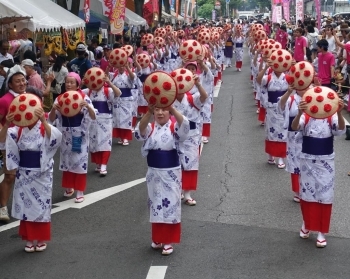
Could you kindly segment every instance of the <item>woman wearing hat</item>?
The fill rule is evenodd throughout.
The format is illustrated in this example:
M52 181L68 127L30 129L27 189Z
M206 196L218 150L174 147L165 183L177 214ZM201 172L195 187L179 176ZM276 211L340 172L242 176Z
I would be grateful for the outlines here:
M0 142L5 143L7 152L7 163L8 169L13 170L18 169L17 171L13 195L12 212L13 217L20 220L19 234L26 242L25 251L30 253L36 251L40 252L45 250L48 246L45 242L51 240L51 216L53 169L54 162L53 157L61 143L62 135L58 129L48 124L46 120L45 115L40 103L40 99L30 94L24 94L25 100L28 108L31 101L35 102L37 106L34 111L33 116L39 120L23 128L16 126L9 128L15 120L20 111L18 110L9 113L6 117L6 121L0 133ZM24 111L25 115L31 112Z
M57 125L62 131L63 138L60 150L60 160L59 169L63 172L62 177L62 186L65 190L64 195L66 197L71 197L76 190L76 197L75 202L79 203L84 201L84 192L86 188L87 178L86 179L88 161L89 139L89 130L92 120L96 119L94 108L89 97L84 94L83 96L84 100L81 104L81 110L76 116L70 117L63 116L57 98L55 101L52 109L49 114L49 120L52 122L56 120ZM66 91L77 91L81 92L79 88L81 84L80 76L76 73L70 72L65 79ZM73 151L73 137L81 139L80 152Z
M309 237L311 231L318 231L316 246L320 248L326 247L327 243L325 236L329 231L332 207L334 196L335 167L334 162L335 156L333 144L334 140L334 136L338 136L345 133L345 121L341 112L344 106L343 100L340 100L338 109L336 113L329 117L324 119L316 119L305 114L304 111L308 109L309 104L304 101L300 102L298 107L299 111L292 123L291 128L296 131L301 131L303 137L302 150L299 156L300 168L300 202L303 219L303 223L300 232L300 237L305 239Z
M107 176L107 166L112 148L112 114L111 107L114 99L121 95L121 91L115 86L111 82L103 72L101 76L105 75L103 80L105 85L96 90L86 88L82 92L87 95L88 95L96 112L96 119L91 124L89 131L89 149L91 156L91 162L96 164L95 172L98 172L102 176Z
M284 121L283 115L279 114L277 110L277 104L278 98L282 96L288 89L288 85L284 73L273 71L271 74L265 75L266 72L270 67L269 59L263 70L259 72L257 79L258 84L260 84L263 97L261 101L266 110L266 115L265 128L266 134L265 147L265 151L268 155L268 164L275 165L275 157L278 157L278 169L284 169L285 165L283 160L286 156L286 151L287 129L283 127Z
M185 67L193 73L195 81L195 86L193 90L193 94L178 94L173 106L185 116L187 117L190 122L190 127L189 138L182 143L185 151L180 157L183 169L182 174L182 189L184 193L185 204L192 206L196 205L196 201L191 197L191 191L197 190L199 161L199 150L201 139L202 118L200 112L208 97L208 95L201 83L199 78L197 75L197 62L188 62Z
M236 61L236 70L240 72L242 67L243 53L244 36L243 35L241 31L241 29L237 29L235 35L235 36L233 39L234 48Z
M135 87L136 79L135 75L130 67L126 64L125 66L120 66L114 73L110 74L110 79L115 86L121 90L122 94L113 101L113 138L119 138L118 143L124 146L128 146L131 139L132 141L132 123L134 106L135 98L133 95L131 90ZM107 75L108 73L108 67L107 69Z
M182 144L188 137L190 129L189 121L179 112L171 106L167 109L155 108L151 105L148 111L143 117L136 128L135 133L135 138L140 141L144 141L141 152L144 157L147 157L148 169L147 173L148 201L150 212L150 221L152 224L152 242L151 246L154 250L163 248L162 255L170 255L173 251L172 243L180 243L181 229L181 167L179 154L184 152ZM176 123L170 119L171 114L175 117ZM149 123L152 116L154 116L154 123Z

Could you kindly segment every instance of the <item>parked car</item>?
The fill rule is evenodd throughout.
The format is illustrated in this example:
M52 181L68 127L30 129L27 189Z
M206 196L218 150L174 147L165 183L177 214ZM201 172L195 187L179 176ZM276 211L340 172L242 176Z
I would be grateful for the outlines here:
M350 12L339 12L341 13L337 13L332 16L334 18L340 17L341 16L343 18L348 18L349 20L350 16Z

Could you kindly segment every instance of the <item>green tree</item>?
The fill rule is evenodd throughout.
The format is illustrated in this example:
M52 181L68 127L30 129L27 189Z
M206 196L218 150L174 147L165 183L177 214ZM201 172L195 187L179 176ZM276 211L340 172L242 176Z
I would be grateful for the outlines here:
M199 5L198 12L199 17L204 17L202 18L210 19L212 15L212 11L214 8L214 4L212 3L206 3L202 5Z

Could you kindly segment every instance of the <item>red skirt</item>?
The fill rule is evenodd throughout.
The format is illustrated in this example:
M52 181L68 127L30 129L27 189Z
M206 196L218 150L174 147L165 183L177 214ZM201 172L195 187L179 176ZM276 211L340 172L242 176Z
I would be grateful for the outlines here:
M241 67L242 69L242 61L236 61L236 68L240 69Z
M109 159L111 152L112 151L101 151L97 152L91 153L91 162L97 164L102 165L100 164L107 165L109 160Z
M299 181L299 174L297 174L291 173L291 177L292 191L298 193L299 193L300 186Z
M266 109L264 107L260 107L259 113L258 116L258 120L261 122L265 122L266 114Z
M221 80L222 78L222 72L220 70L218 73L218 80Z
M137 110L138 114L143 114L147 113L148 109L148 106L138 106Z
M86 180L87 182L86 176L87 178L86 174L80 174L67 171L63 171L62 180L62 187L65 188L73 188L74 190L81 191L85 191L86 187Z
M42 241L47 241L51 240L51 222L35 222L25 221L21 220L20 223L19 230L19 234L22 238L22 240L31 241L37 240Z
M286 157L286 151L287 147L286 142L280 142L265 140L265 152L273 157L284 158Z
M218 77L214 77L214 86L216 86L217 85Z
M188 191L197 189L198 177L198 170L190 170L188 171L182 170L182 190Z
M152 241L154 242L166 244L176 243L180 243L181 231L181 223L172 224L160 223L152 223Z
M132 131L128 129L114 128L113 129L113 138L119 138L123 140L125 139L130 141L131 139L132 141Z
M251 81L253 81L253 75L251 75L250 78Z
M137 117L133 117L132 122L132 127L135 127L137 123Z
M315 231L323 233L328 233L329 231L331 214L332 208L332 204L323 204L315 202L309 202L302 200L300 200L301 209L305 226L307 230Z
M211 124L209 123L203 123L202 136L206 137L210 137L210 132Z

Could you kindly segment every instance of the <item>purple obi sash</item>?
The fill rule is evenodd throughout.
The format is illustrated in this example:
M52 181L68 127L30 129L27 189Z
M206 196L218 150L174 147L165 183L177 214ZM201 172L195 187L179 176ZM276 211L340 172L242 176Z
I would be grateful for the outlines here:
M39 151L20 151L19 153L20 157L19 166L25 168L40 168L40 156L41 152Z
M78 127L80 126L84 116L82 113L79 113L75 116L71 117L67 117L62 115L62 126L65 127Z
M178 154L176 149L171 150L167 151L161 150L149 150L148 152L147 159L147 163L149 167L157 168L161 169L164 168L173 168L178 167L180 166L180 162Z
M122 93L120 96L121 98L126 97L130 97L132 96L131 89L132 88L119 88Z
M333 153L334 152L333 145L333 136L326 138L314 138L316 137L303 136L302 151L304 153L312 155L329 155Z
M171 54L171 59L175 59L175 61L178 57L179 56L172 53Z
M235 46L239 48L242 48L243 47L243 43L236 43Z
M268 102L273 103L277 103L279 97L283 96L286 92L287 91L268 91Z
M190 130L195 130L196 128L196 123L192 121L189 121L190 126Z
M294 131L295 132L295 130L293 130L291 126L293 121L295 117L296 116L291 116L293 117L289 117L289 120L288 131Z
M111 113L111 112L108 105L107 101L92 101L92 103L95 109L97 109L99 113Z
M150 74L142 74L139 78L142 83L144 83L146 79L149 75Z

